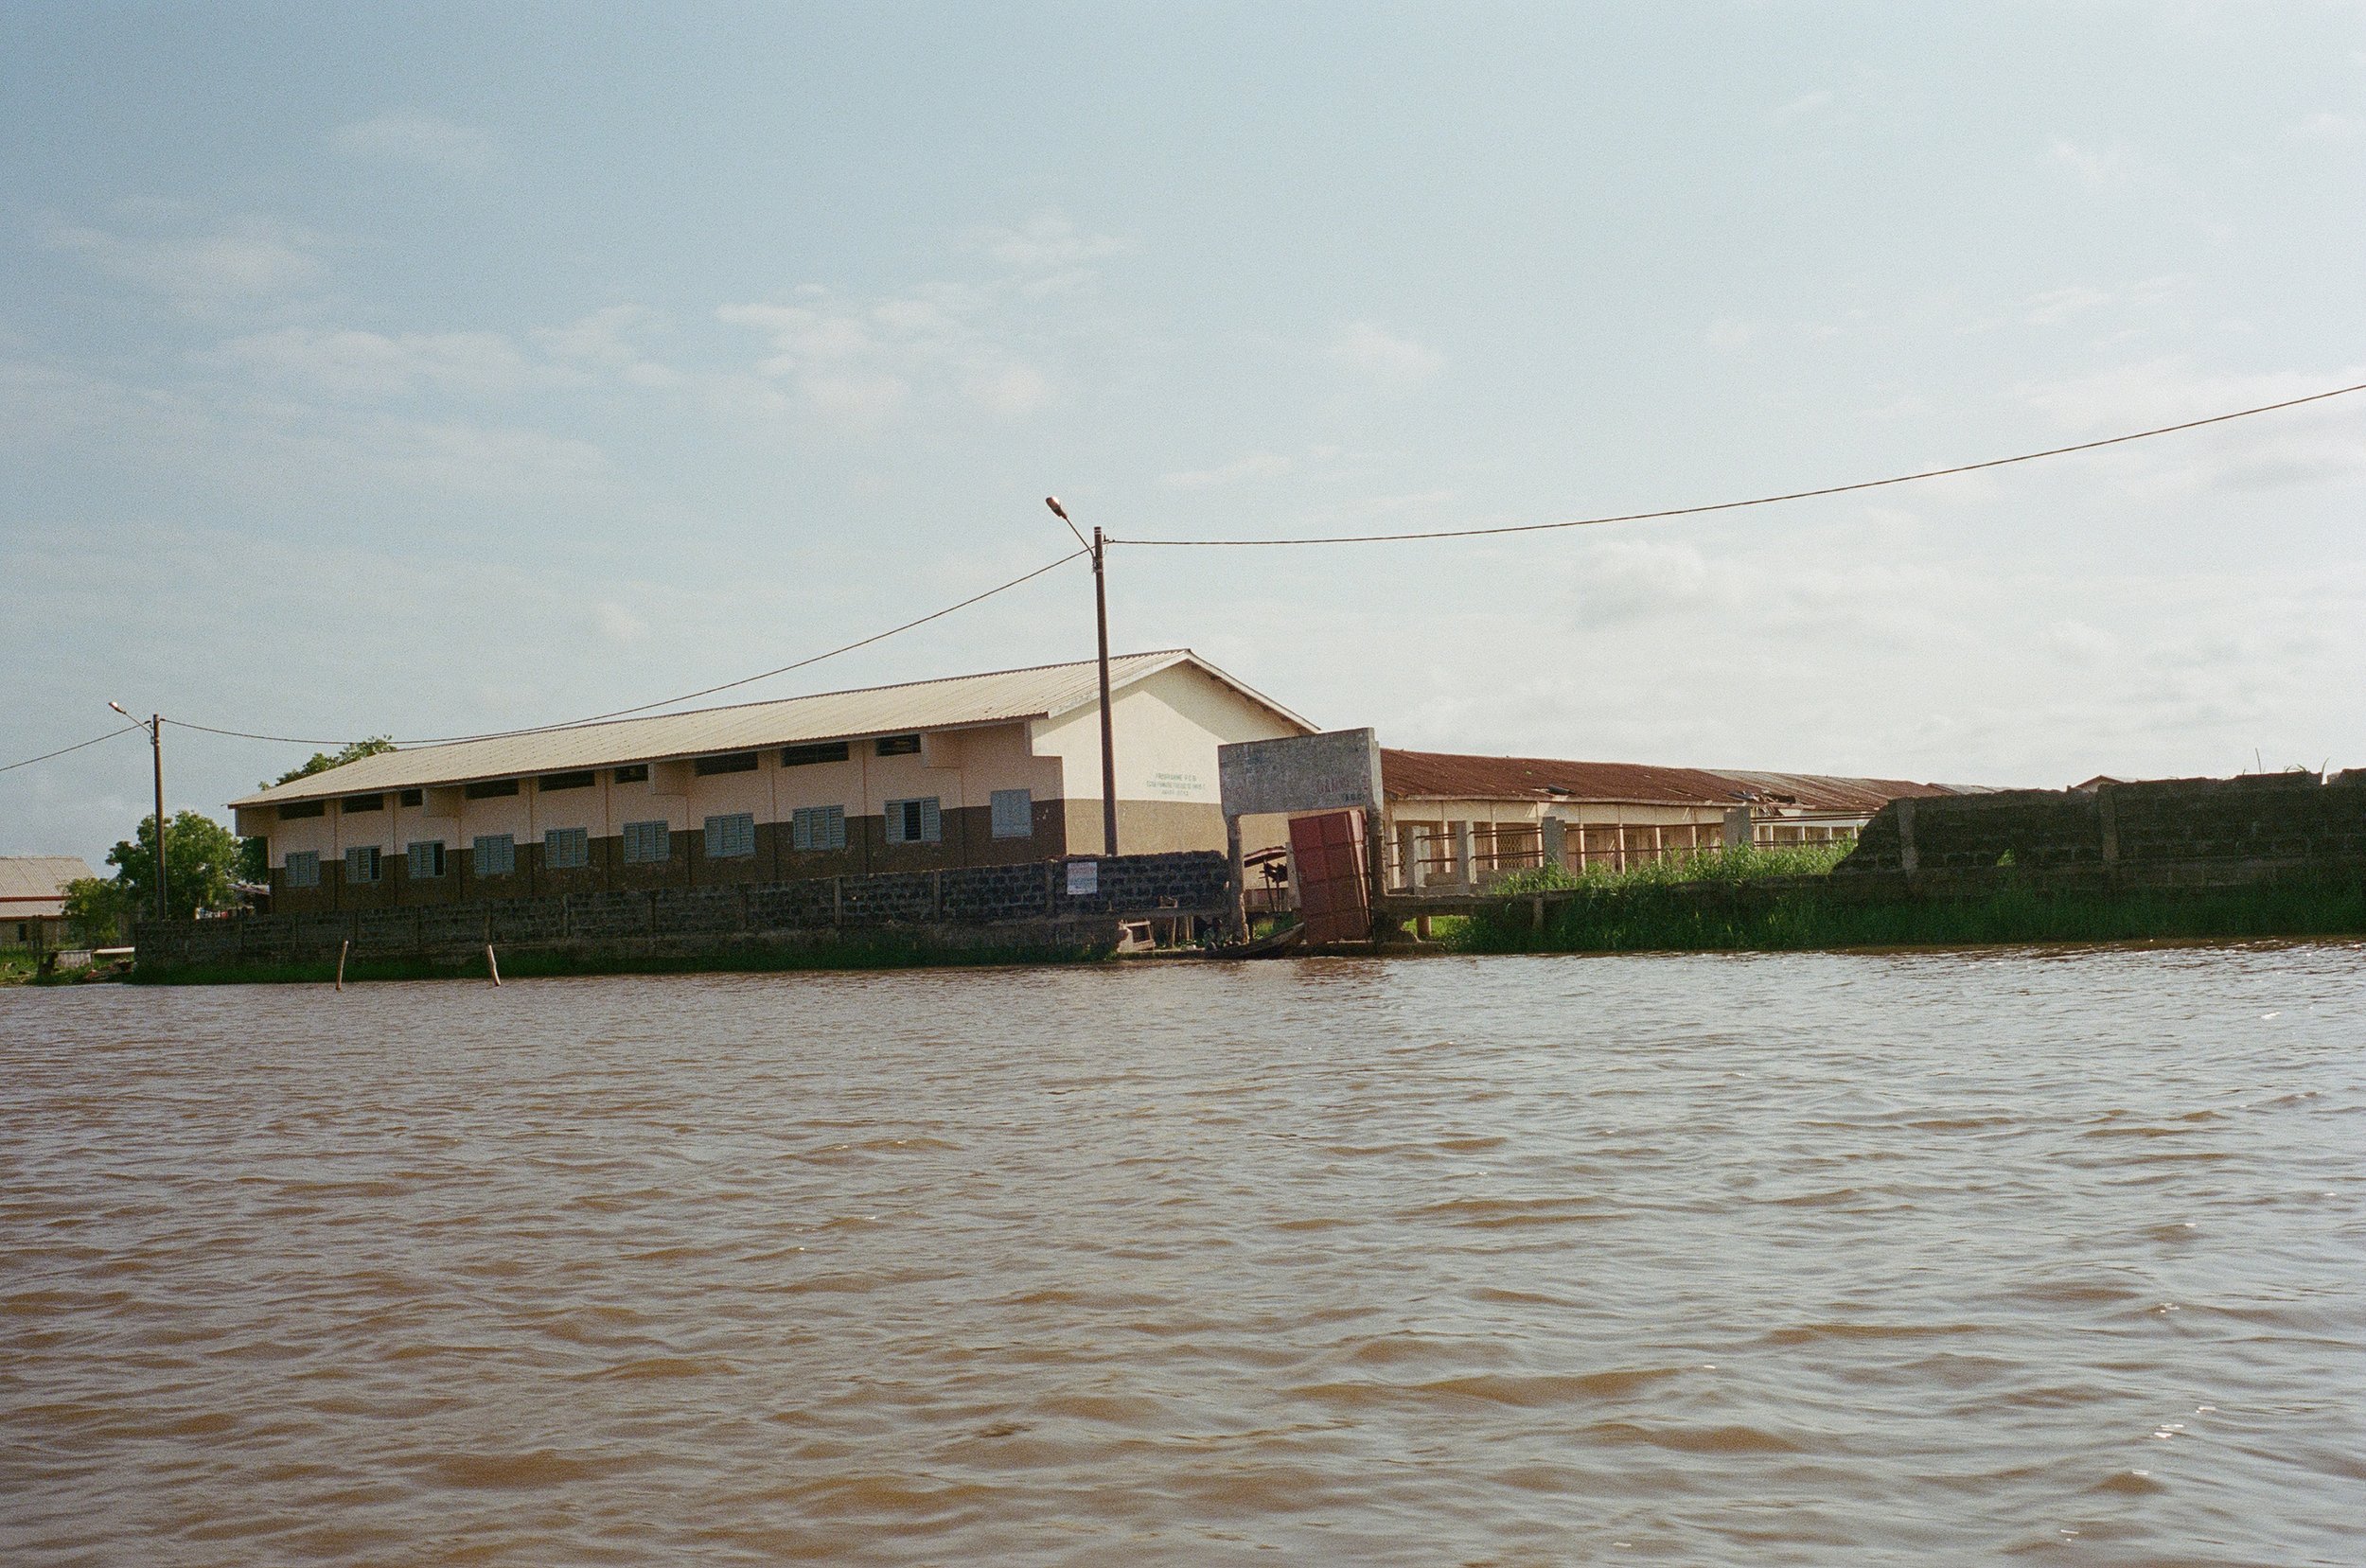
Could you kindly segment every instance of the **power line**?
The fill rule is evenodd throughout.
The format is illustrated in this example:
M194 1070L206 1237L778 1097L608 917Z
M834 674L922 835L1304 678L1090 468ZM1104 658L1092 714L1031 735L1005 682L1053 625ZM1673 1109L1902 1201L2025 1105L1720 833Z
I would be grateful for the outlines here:
M565 722L494 732L395 741L397 747L413 748L541 734L625 717L730 690L802 669L877 643L954 613L1032 581L1086 555L1089 551L1077 551L968 598L869 636L766 671L641 705ZM339 746L349 744L351 739L325 739L266 734L199 724L167 716L164 723L221 736L294 745Z
M145 725L133 724L53 751L0 766L0 772L7 772L58 757L96 745L122 734L137 731L145 733Z
M1867 490L2008 466L2123 444L2300 406L2366 390L2364 382L2290 399L2110 437L1989 460L1866 481L1739 500L1644 512L1595 517L1551 522L1384 534L1245 538L1110 538L1109 543L1132 546L1193 547L1277 547L1403 541L1510 535L1686 517Z

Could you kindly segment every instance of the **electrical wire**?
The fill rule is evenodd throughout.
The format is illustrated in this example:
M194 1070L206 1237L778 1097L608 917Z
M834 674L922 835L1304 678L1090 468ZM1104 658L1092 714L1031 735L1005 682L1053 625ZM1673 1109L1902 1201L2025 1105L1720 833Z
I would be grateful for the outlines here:
M131 732L145 732L147 726L135 723L44 754L25 759L0 766L1 773L30 766L70 753Z
M1547 522L1383 534L1243 538L1109 538L1109 544L1167 547L1280 547L1385 542L1514 535L1614 523L1666 520L1875 489L2082 452L2257 415L2365 391L2365 382L2285 400L2115 436L2004 457L1866 481L1714 503Z
M1032 581L1090 553L1081 549L995 587L897 625L772 669L655 701L578 719L516 730L452 736L409 739L392 742L397 749L426 747L542 734L626 717L723 692L802 669L873 644L946 616ZM167 716L164 723L214 735L293 745L342 746L351 743L350 737L337 740L267 734L204 725Z

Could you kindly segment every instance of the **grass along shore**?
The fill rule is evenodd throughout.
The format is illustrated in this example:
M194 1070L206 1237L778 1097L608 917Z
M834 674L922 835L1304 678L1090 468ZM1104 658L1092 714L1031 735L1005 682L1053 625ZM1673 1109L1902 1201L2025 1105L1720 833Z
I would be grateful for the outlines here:
M2115 893L2060 891L2007 883L1974 897L1868 903L1835 898L1820 882L1847 852L1837 846L1713 851L1616 873L1549 869L1510 877L1494 890L1511 901L1461 919L1437 933L1444 944L1467 952L1780 951L1853 947L1963 945L2366 935L2366 880L2356 876L2268 882L2234 889L2132 890ZM1527 894L1550 893L1541 927Z

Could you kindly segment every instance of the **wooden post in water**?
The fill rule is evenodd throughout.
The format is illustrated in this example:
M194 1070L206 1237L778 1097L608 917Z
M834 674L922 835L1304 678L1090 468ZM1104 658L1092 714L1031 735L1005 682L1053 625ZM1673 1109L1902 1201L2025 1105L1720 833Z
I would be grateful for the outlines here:
M497 987L503 985L493 945L488 943L486 947L486 954L491 981Z
M350 947L350 939L341 942L340 954L336 969L335 989L342 993L347 954Z

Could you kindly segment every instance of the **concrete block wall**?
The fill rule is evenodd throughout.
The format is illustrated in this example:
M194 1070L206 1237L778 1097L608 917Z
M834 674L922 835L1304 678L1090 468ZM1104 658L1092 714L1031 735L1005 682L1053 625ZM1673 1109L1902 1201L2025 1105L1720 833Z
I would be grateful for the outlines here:
M1844 878L1878 875L1980 879L2011 872L2110 882L2178 884L2242 880L2270 872L2366 864L2366 770L2351 770L2325 780L2312 773L2136 782L2100 785L2094 793L2024 791L1891 802L1874 818L1834 874Z
M1069 896L1066 864L1053 861L779 882L565 893L559 896L139 925L133 938L143 959L168 962L236 965L318 961L333 958L348 942L354 954L371 957L451 957L483 947L623 944L900 926L982 928L1012 923L1095 921L1175 910L1217 914L1227 900L1227 863L1222 854L1197 851L1100 859L1094 894Z

